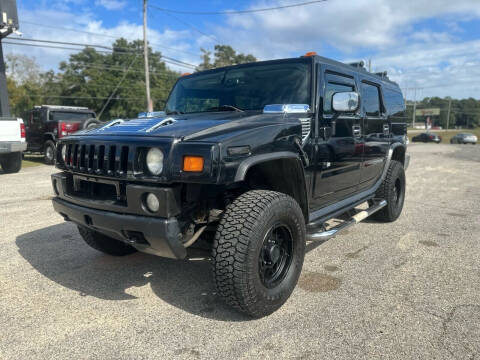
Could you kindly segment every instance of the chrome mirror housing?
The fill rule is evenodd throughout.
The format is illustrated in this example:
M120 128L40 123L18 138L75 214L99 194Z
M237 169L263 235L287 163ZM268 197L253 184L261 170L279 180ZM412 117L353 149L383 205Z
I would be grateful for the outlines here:
M306 113L310 112L310 106L307 104L269 104L264 106L263 113Z
M356 92L338 92L333 95L332 100L332 109L336 112L353 112L357 110L359 106L359 94Z

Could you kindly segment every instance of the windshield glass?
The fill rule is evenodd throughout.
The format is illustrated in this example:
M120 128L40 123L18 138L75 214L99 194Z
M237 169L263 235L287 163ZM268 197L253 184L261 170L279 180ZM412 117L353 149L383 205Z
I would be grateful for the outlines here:
M310 62L300 61L294 62L260 65L256 65L228 70L220 70L179 80L170 94L166 107L166 113L185 113L215 111L262 110L266 104L311 104L310 67Z
M83 121L95 117L95 113L70 112L64 111L63 111L50 111L49 114L49 120L52 121Z

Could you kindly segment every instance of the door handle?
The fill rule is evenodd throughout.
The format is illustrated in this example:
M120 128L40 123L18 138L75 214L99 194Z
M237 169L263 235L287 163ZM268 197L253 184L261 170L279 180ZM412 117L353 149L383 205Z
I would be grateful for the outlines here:
M383 134L385 135L389 135L390 129L389 124L383 124Z
M352 132L354 137L358 137L361 136L361 126L359 125L353 125L352 128Z

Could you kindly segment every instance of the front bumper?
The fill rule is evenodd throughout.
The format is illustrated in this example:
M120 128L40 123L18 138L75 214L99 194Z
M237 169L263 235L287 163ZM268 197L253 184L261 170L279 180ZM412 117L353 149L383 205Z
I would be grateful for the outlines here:
M15 141L17 142L0 142L0 153L23 152L27 149L27 143L25 142Z
M75 223L127 243L144 252L164 257L179 259L184 259L187 255L186 250L181 241L182 235L176 218L156 218L141 216L121 214L106 211L96 210L72 204L56 196L52 201L54 210L63 216L66 221L71 221Z

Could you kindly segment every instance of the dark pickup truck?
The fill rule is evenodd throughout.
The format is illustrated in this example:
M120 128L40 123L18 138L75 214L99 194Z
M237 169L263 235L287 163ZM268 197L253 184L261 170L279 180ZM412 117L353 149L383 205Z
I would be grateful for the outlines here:
M85 107L62 106L52 105L36 106L31 110L24 114L26 133L26 137L28 145L27 152L35 152L44 154L45 163L49 164L53 164L55 159L57 140L84 128L100 124L96 117L95 112Z
M369 216L384 222L396 221L402 210L405 194L405 169L409 161L403 134L393 134L391 125L405 122L405 106L401 89L385 75L369 73L359 64L345 64L314 55L296 58L245 64L200 72L180 78L171 91L163 117L112 121L96 129L84 130L60 140L57 149L57 167L62 171L51 176L55 195L52 206L67 220L76 223L83 239L93 248L111 255L127 255L137 250L174 259L187 259L192 248L207 250L213 264L214 281L219 295L230 305L254 317L262 317L275 311L287 300L295 287L303 265L306 242L326 240ZM338 225L328 225L330 220L344 214L351 216ZM355 210L362 203L368 203L368 209Z

